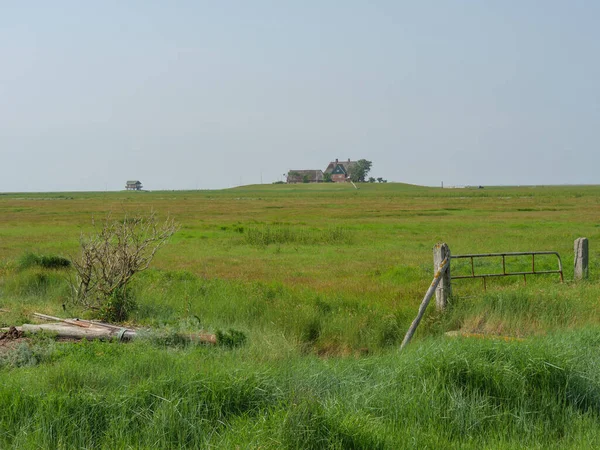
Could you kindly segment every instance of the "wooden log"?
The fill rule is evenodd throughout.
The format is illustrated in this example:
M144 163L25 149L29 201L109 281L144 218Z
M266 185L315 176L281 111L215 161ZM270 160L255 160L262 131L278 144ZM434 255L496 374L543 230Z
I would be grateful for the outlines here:
M118 329L120 329L123 328L115 325L102 322L93 320L87 321L88 320L79 319L75 319L75 320L87 322L88 323L95 326L99 326L107 328Z
M574 245L574 280L588 279L588 264L589 256L588 239L584 237L575 240Z
M442 279L445 271L449 268L450 260L448 257L442 263L439 269L435 274L432 282L423 299L416 317L411 324L404 338L400 348L401 350L409 343L417 328L433 295Z
M82 319L77 318L71 319L64 319L44 314L38 313L33 313L33 316L45 320L53 321L57 321L85 328L88 328L92 326L97 326L111 329L119 331L127 327L116 326L118 325L109 324L97 321L93 321Z
M129 341L139 337L138 331L122 328L116 329L94 326L84 328L63 322L58 323L38 324L25 324L15 329L22 331L26 334L33 334L41 332L45 332L55 334L57 338L79 340L83 339L92 340L108 340L116 338L122 341ZM208 333L183 333L180 335L188 341L206 344L217 344L216 335ZM2 331L8 330L8 328L3 328Z
M21 330L26 334L33 334L41 332L46 332L54 334L60 338L67 339L108 340L114 338L120 338L120 340L127 341L136 337L136 332L131 330L124 329L120 332L117 330L112 330L107 328L97 327L86 327L74 326L69 323L62 322L60 323L38 324L24 324L20 327L15 327Z
M61 318L44 314L35 312L34 311L33 316L40 318L44 320L58 321L61 322L65 320L67 320Z
M447 270L442 274L442 278L439 280L439 284L435 292L436 296L436 309L443 311L447 306L448 300L451 295L451 280L450 267L449 264ZM434 275L438 271L442 264L446 259L450 262L451 256L450 249L446 243L439 243L434 246L433 252L434 264Z
M41 319L51 321L59 321L63 323L84 328L89 328L91 325L82 321L80 321L77 319L64 319L47 315L46 315L39 313L33 313L34 316Z

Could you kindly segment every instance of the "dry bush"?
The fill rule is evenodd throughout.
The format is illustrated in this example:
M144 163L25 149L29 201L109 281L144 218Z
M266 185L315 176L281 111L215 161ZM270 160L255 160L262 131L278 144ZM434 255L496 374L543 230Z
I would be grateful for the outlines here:
M71 259L76 275L71 281L72 292L75 303L94 309L98 309L105 320L124 320L135 304L127 291L128 283L135 274L148 268L156 253L177 230L178 226L173 219L168 218L163 222L159 222L157 215L153 212L147 215L125 216L124 220L115 220L109 215L104 221L101 228L95 233L88 235L82 234L80 238L80 255Z

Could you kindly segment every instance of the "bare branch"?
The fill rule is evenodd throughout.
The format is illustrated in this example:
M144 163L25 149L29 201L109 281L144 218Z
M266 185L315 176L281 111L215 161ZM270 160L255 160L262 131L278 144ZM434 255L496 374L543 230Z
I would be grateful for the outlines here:
M171 217L159 224L156 213L152 212L146 216L142 215L127 216L119 221L113 220L109 213L100 228L94 235L80 235L80 255L71 259L77 276L70 282L74 301L90 308L99 308L116 292L125 290L132 277L137 273L147 269L158 251L179 228ZM93 218L93 224L97 223Z

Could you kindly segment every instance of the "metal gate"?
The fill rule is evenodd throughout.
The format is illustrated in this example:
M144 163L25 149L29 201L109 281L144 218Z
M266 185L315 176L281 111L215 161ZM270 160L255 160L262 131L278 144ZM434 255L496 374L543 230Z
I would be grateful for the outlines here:
M455 255L451 255L451 259L461 259L470 258L471 262L471 274L467 275L451 276L451 279L464 279L481 278L483 281L484 289L486 289L486 279L494 277L517 276L523 276L526 285L526 275L555 274L560 274L560 282L564 281L562 264L560 256L556 251L538 251L536 252L515 252L499 253L477 254ZM474 266L474 258L489 258L492 257L502 257L502 273L476 274ZM532 256L531 271L511 272L506 272L506 256ZM535 266L535 255L554 255L557 257L558 265L558 270L546 270L536 271Z

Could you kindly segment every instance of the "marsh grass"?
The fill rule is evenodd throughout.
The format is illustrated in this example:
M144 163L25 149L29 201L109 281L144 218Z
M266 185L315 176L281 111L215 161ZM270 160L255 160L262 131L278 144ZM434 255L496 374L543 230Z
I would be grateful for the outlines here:
M38 364L51 362L57 353L57 344L53 335L48 333L39 333L19 342L13 346L9 346L4 351L0 352L0 368L14 368L34 366Z
M18 259L18 267L21 269L28 269L34 267L40 267L46 269L65 269L71 267L71 262L69 259L56 255L42 255L30 252L26 252Z
M11 311L0 316L4 326L31 321L31 311L79 317L83 312L68 304L67 272L40 266L19 267L18 258L33 247L46 254L63 254L77 247L77 237L91 216L112 207L168 211L184 225L157 260L129 287L140 304L130 317L131 324L155 330L155 335L131 344L89 343L24 346L10 350L0 370L0 448L595 448L600 446L600 318L598 314L600 255L592 244L600 239L597 217L599 187L500 188L443 190L390 184L347 189L343 186L256 186L209 192L159 192L142 195L97 193L0 195L0 224L3 252L0 268L0 307ZM559 250L565 265L565 284L553 276L491 280L485 292L479 281L457 280L447 313L429 310L410 346L401 354L396 350L433 276L431 247L438 241L448 241L453 254L540 250ZM590 238L590 279L582 283L571 283L573 239L582 236ZM219 331L231 338L231 345L207 347L176 341L178 332ZM499 262L482 261L476 270L497 271ZM461 330L470 337L449 338L446 331ZM509 261L513 268L527 267L529 262ZM235 345L237 335L247 337L242 345ZM539 259L540 269L555 262ZM452 266L456 273L469 267Z
M47 304L50 302L55 304L58 299L61 303L68 298L69 290L67 279L64 274L56 271L35 267L31 269L15 272L0 285L0 291L6 302L10 296L17 304L20 301L29 303L39 301Z
M269 225L261 227L249 227L243 232L245 242L250 245L261 246L268 246L274 244L288 244L311 245L319 244L330 245L335 245L342 244L347 245L352 242L350 231L343 227L332 227L322 230L316 229L316 230L303 227L296 227L281 225L272 226Z
M139 307L131 311L131 320L139 325L161 330L165 342L169 341L171 333L206 330L212 332L221 331L231 346L237 345L237 331L252 341L264 336L279 335L296 346L303 353L342 355L384 352L400 343L417 310L410 304L386 303L369 296L324 295L309 288L287 286L278 282L248 282L204 278L186 271L166 271L151 269L141 274L127 292L138 301ZM416 336L438 335L450 330L495 336L526 337L545 333L549 330L571 329L598 324L596 291L588 284L560 284L553 280L538 279L527 283L498 283L488 287L487 293L479 285L472 287L476 295L461 296L462 292L469 292L469 286L457 283L448 313L441 315L431 308ZM31 269L26 271L17 271L1 285L5 305L11 305L14 316L34 310L63 316L62 306L68 299L69 291L67 279L52 270ZM84 310L68 309L72 316L85 316Z
M551 449L599 445L600 384L598 374L600 336L596 330L583 330L576 332L560 333L523 342L503 342L462 339L421 341L401 355L395 352L361 359L324 359L302 356L256 362L245 350L185 347L165 352L145 341L124 346L107 343L60 344L54 351L53 364L44 367L45 375L39 378L39 366L6 369L6 380L0 387L0 403L4 406L0 427L11 432L0 434L0 445L6 448L73 447L233 448L250 444L264 448L377 448L434 447L439 448L526 447L543 445Z

